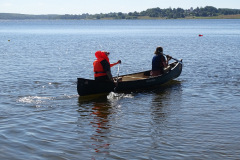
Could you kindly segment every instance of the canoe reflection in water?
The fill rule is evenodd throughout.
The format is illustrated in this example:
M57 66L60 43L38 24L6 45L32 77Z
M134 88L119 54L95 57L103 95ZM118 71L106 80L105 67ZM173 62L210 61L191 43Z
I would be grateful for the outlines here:
M114 110L116 107L109 102L106 96L102 96L94 99L83 99L79 97L79 107L78 111L80 115L78 122L79 122L79 128L81 132L83 131L88 136L86 137L85 137L89 143L87 144L87 148L90 148L90 150L94 150L95 151L93 152L105 154L103 155L109 154L109 149L110 143L108 137L110 131L111 125L110 118L114 111L115 112L119 112ZM93 159L97 158L97 154L96 157L94 156L91 158ZM85 126L88 128L83 128L81 127Z
M108 116L109 116L110 112L109 113L110 107L107 103L94 103L94 105L92 109L93 112L90 114L94 117L94 121L92 122L90 122L93 128L95 128L95 134L92 135L91 139L97 142L91 145L95 146L95 152L104 152L106 155L108 152L107 150L110 145L110 143L106 141L106 137L105 137L109 131L110 128Z
M169 83L164 84L160 88L153 90L144 92L128 94L118 93L110 93L108 96L104 95L94 99L89 99L86 97L79 96L79 113L80 115L78 123L80 133L85 136L86 147L91 152L95 152L92 155L92 159L97 159L100 157L107 157L111 155L119 156L119 160L126 154L125 151L129 149L133 145L138 145L139 140L145 143L149 141L148 137L152 137L156 142L160 140L161 135L166 136L162 132L164 125L168 125L166 120L171 112L171 110L177 109L177 103L182 99L179 95L181 91L181 82L173 80ZM143 137L133 136L138 133L143 134L149 126L152 130ZM177 100L173 107L172 99ZM140 105L134 106L131 105L136 103ZM114 151L117 147L119 152ZM146 115L152 115L149 117Z

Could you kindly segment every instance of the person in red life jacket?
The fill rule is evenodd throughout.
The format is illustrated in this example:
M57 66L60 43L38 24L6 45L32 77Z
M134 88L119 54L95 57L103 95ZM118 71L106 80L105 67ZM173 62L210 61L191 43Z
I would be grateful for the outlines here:
M95 80L100 81L109 81L114 82L113 77L112 79L111 69L109 69L117 64L121 63L121 60L118 61L118 62L111 64L110 65L109 59L108 57L110 53L108 52L102 51L98 51L95 53L95 57L98 58L93 62L94 72L94 76Z
M160 75L164 73L164 68L168 67L168 62L171 58L171 57L167 55L166 58L167 56L167 60L163 54L163 48L161 47L157 47L155 53L154 53L155 55L152 60L152 70L150 74L152 76L156 76Z

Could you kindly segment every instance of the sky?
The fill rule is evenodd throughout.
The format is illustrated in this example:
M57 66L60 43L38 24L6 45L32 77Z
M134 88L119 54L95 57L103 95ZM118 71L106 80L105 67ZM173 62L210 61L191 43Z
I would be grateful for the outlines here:
M240 9L240 0L0 0L0 13L10 13L33 14L80 14L87 13L92 14L103 13L118 12L127 13L136 11L138 12L143 11L150 8L154 8L158 7L162 9L169 8L169 7L174 8L179 8L188 9L192 7L194 8L199 7L212 6L218 8L223 8Z

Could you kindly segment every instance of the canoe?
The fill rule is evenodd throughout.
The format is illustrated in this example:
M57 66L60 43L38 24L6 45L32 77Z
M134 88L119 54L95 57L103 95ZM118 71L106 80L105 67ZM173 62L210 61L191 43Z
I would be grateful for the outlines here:
M181 61L178 61L174 62L169 65L170 67L169 71L159 76L150 76L150 74L151 70L130 74L118 76L122 80L118 82L117 88L114 83L110 82L101 82L89 79L79 78L77 78L77 90L79 95L82 96L105 93L109 93L113 91L118 92L131 92L145 89L154 88L163 84L180 76L180 75L182 71L182 65L183 65Z

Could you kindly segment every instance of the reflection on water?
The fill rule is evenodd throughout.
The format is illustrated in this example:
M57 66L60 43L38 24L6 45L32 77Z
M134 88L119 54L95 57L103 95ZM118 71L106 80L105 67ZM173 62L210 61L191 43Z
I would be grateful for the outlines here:
M135 96L131 95L133 94L115 93L112 92L107 95L99 95L93 96L79 97L78 101L79 107L78 112L80 116L78 122L79 122L77 126L82 127L88 125L87 130L89 131L88 136L88 146L90 150L94 150L94 152L99 154L108 155L109 153L109 148L110 148L112 143L113 143L110 137L111 137L111 128L115 119L119 119L118 118L119 113L121 113L121 103L120 105L121 100L127 99L131 99ZM96 157L92 157L92 159L94 159L98 156L96 154Z
M181 81L178 81L174 80L166 84L155 90L153 96L152 95L151 108L152 128L152 138L157 142L164 140L162 139L164 135L168 135L173 136L174 132L170 132L169 128L172 124L169 121L169 117L170 117L175 114L180 108L182 101L182 88ZM177 124L173 124L176 125L177 127Z
M101 95L103 96L91 97L79 97L79 107L78 111L80 115L79 120L80 123L82 123L83 117L86 121L87 120L84 125L88 125L89 127L90 132L88 133L89 135L88 139L89 138L88 142L92 144L88 145L92 147L89 148L92 149L97 153L105 154L109 154L108 150L111 144L111 143L108 139L109 134L110 132L111 124L109 124L110 118L113 113L114 115L116 104L114 104L118 102L113 101L111 102L108 100L106 95ZM93 160L97 157L92 157ZM83 125L79 124L77 125L81 126Z
M105 137L108 133L111 126L110 124L109 126L109 120L108 116L111 114L109 110L111 106L107 103L98 102L94 102L91 115L93 116L93 121L91 122L90 123L95 130L95 133L93 133L91 139L95 141L96 142L92 144L95 148L94 147L95 152L104 152L106 155L108 152L107 150L110 144L109 142L104 139L107 137Z
M168 115L170 114L181 105L181 98L182 94L181 83L182 82L174 80L170 82L153 91L154 92L154 96L152 98L151 107L151 111L152 119L154 124L159 125L163 124L163 123Z
M1 57L0 70L0 159L9 159L13 160L26 159L162 159L239 159L240 151L239 139L240 132L239 125L240 109L239 105L240 87L240 62L239 36L240 20L173 20L85 21L1 21L0 52ZM181 76L174 81L154 90L138 92L128 94L114 93L107 95L102 95L97 98L79 98L76 89L76 77L92 78L92 63L95 58L94 52L102 48L113 53L109 60L113 62L119 59L123 62L120 73L124 74L137 72L151 68L151 61L154 50L159 45L163 46L167 54L184 60L184 67ZM112 67L112 74L117 75L117 68ZM199 33L205 34L202 38L197 37Z
M79 114L78 127L82 127L85 126L85 129L88 130L88 136L86 141L90 144L87 145L90 151L94 151L92 159L94 159L99 156L109 156L113 155L123 159L125 153L120 154L112 149L119 145L119 152L124 151L122 143L133 142L124 146L131 152L141 152L133 148L128 148L138 141L144 141L145 145L140 148L143 150L152 150L162 146L162 137L171 134L173 134L164 129L169 127L169 122L167 122L168 116L172 114L179 106L181 102L181 81L172 81L164 85L155 89L131 94L117 93L110 93L106 95L91 97L79 97L79 105L78 112ZM145 102L141 102L136 106L127 107L127 104L134 103L138 99L144 98L146 94L151 95L152 100L149 100L150 104L146 104ZM145 117L144 113L150 111L151 119ZM123 134L129 126L130 136ZM149 127L150 124L150 138L146 133ZM115 135L117 129L123 130L122 134L117 131L118 135ZM136 137L136 133L142 135L142 137ZM154 157L150 152L148 156ZM129 113L126 120L126 112ZM171 103L174 98L175 104ZM138 131L140 127L142 130ZM146 108L148 106L151 108Z

